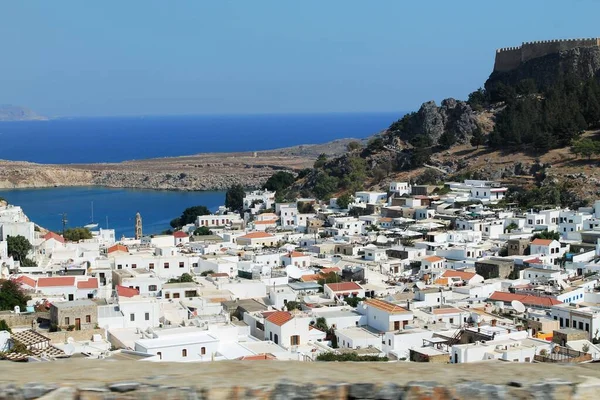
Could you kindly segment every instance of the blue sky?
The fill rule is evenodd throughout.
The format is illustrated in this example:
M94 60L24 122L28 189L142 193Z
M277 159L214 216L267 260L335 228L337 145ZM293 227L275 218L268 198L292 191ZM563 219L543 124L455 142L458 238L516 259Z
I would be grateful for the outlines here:
M505 0L501 1L317 0L288 1L278 0L159 1L147 0L59 1L29 0L25 1L3 1L0 5L0 36L2 40L0 63L0 102L27 106L45 115L58 116L346 112L404 111L416 109L422 102L450 97L462 98L482 84L491 72L495 48L518 45L522 41L599 36L597 20L600 4L597 0Z

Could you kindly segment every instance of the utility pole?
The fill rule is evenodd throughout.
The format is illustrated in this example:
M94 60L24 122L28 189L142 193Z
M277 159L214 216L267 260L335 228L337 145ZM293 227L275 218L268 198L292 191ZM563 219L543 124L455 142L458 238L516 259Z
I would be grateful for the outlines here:
M68 221L67 219L67 215L68 214L64 213L62 215L62 234L64 238L66 227L66 225Z

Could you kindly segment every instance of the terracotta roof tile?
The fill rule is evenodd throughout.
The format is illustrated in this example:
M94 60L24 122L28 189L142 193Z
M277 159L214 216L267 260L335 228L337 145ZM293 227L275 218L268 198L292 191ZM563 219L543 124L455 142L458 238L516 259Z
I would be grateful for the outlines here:
M173 236L176 238L185 238L190 236L186 233L182 231L177 231L173 233Z
M124 287L126 286L117 285L116 288L118 296L123 297L133 297L137 295L139 295L139 290L132 288Z
M410 313L412 312L403 307L393 303L386 301L378 299L367 299L365 302L367 305L378 309L386 312L390 314L401 314Z
M442 261L443 259L442 257L436 256L431 256L423 259L423 261L431 262L435 262Z
M517 300L526 305L545 307L550 307L557 304L561 304L562 302L552 297L542 297L531 295L515 294L506 292L502 292L496 291L487 300L498 301L502 301L506 303L511 302L514 300Z
M433 312L434 315L453 314L461 313L462 312L460 309L451 307L452 308L444 308L434 309Z
M550 245L553 241L554 240L544 239L536 239L532 241L531 244L536 245L546 246Z
M88 280L84 281L82 280L77 282L77 288L80 289L97 289L99 285L98 284L98 279L96 278L90 277L92 278L88 278Z
M53 239L65 244L65 240L62 236L50 231L50 232L43 236L44 241L45 240Z
M119 244L115 244L108 249L108 254L119 251L124 252L128 252L128 248L126 246Z
M282 326L293 318L292 314L288 312L281 311L277 311L267 316L266 320L278 326Z
M355 282L343 282L339 283L333 283L325 284L325 286L330 288L331 290L335 292L342 291L351 291L362 290L361 286Z
M39 277L37 287L54 287L71 286L75 286L75 277Z
M292 258L295 257L305 257L308 255L297 251L293 251L289 253L287 256Z
M272 238L275 236L274 235L264 232L251 232L247 234L239 237L239 238L248 239L268 238Z
M25 275L23 275L13 280L19 283L25 285L35 288L37 283L37 281L36 280Z
M477 275L476 273L460 271L452 270L447 270L443 272L442 276L447 278L452 277L457 277L463 280L467 281L471 279Z

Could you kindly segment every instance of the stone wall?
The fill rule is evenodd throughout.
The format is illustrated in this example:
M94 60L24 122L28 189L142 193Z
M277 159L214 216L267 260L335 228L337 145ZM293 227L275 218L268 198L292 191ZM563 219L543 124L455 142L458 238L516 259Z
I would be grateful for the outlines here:
M20 363L0 362L0 371L11 371L0 375L0 399L134 399L397 399L559 399L595 399L600 388L600 371L595 364L574 365L544 364L521 364L506 362L489 362L458 365L398 362L357 363L325 362L246 361L201 363L157 363L133 361L69 359L57 362L35 363Z
M80 341L91 340L94 334L100 334L104 340L106 338L105 333L106 333L104 329L87 329L89 330L71 331L67 331L65 330L57 332L42 332L43 335L51 339L52 344L58 344L65 343L67 338L72 337L76 341Z
M557 53L580 47L589 47L600 46L600 38L585 38L581 39L557 40L552 40L528 42L524 42L521 46L515 47L502 48L497 50L494 67L494 71L509 71L518 67L521 63L550 54Z
M27 327L31 328L32 324L32 321L37 321L39 318L49 320L50 317L48 312L25 313L21 314L16 314L9 312L0 312L0 320L5 320L9 327Z
M306 399L380 399L384 400L399 399L435 399L439 400L506 399L595 399L600 386L600 381L592 380L579 384L561 379L550 379L525 385L515 380L504 384L484 384L478 381L458 382L451 385L442 385L435 381L415 381L405 384L387 383L378 385L369 382L320 384L291 382L284 380L272 385L261 386L197 387L174 387L169 385L151 384L143 384L133 381L109 383L103 386L61 386L54 384L31 383L22 386L10 385L0 386L0 398L7 399L84 400L115 399L205 399L209 400L234 399L279 399L283 400Z

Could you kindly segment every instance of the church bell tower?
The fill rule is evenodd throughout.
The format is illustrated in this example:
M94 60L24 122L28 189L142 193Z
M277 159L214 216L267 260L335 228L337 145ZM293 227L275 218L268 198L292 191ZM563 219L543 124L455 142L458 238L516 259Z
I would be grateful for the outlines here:
M140 213L138 213L140 212L136 213L135 224L135 239L137 240L141 239L142 235L142 219Z

